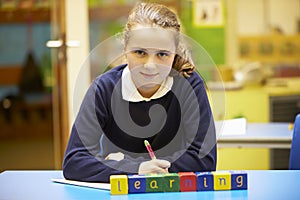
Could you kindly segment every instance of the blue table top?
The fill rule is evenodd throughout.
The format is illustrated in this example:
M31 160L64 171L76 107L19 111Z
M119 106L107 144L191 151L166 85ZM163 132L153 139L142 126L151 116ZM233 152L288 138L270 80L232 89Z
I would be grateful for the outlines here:
M55 183L50 180L53 178L62 178L62 171L5 171L0 174L0 199L11 200L36 200L34 199L45 200L49 199L54 200L78 200L85 199L94 200L92 199L103 200L108 199L113 200L150 199L148 200L161 199L167 200L194 199L246 199L257 200L261 199L284 200L300 200L300 188L299 184L300 176L300 170L272 170L252 171L247 170L248 176L248 190L220 191L192 192L153 193L121 195L110 195L110 191L103 190Z
M223 146L224 147L239 147L245 147L276 148L290 148L292 137L293 131L289 129L289 123L282 123L274 122L272 123L247 123L246 128L245 134L234 135L221 135L217 136L219 147Z

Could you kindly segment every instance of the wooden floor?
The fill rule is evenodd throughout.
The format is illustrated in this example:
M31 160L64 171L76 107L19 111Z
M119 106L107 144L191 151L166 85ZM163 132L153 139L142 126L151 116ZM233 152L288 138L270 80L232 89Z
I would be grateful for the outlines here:
M3 112L0 113L0 172L7 170L33 170L54 169L53 130L51 109L42 113L38 112L30 112L25 116L21 113L13 112L8 121Z
M51 138L32 138L28 139L18 139L0 140L0 171L9 170L26 170L37 169L41 170L46 169L54 169L53 143Z

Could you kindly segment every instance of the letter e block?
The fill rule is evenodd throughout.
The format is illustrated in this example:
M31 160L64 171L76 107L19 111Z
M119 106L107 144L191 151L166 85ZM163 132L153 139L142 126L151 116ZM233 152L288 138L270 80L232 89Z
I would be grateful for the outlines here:
M231 173L231 189L234 190L247 190L247 173L244 171L230 171Z
M111 175L110 178L111 190L111 194L114 195L124 194L128 194L128 180L127 175Z
M214 190L231 190L231 173L229 172L225 172L221 171L223 172L212 172L214 177Z
M197 183L196 174L192 172L179 172L178 174L180 178L180 190L181 192L196 191L197 189Z
M168 173L170 174L165 174L164 177L164 192L179 192L180 190L180 186L179 177L177 173Z
M164 176L159 174L149 174L147 175L146 176L146 192L163 192L164 190Z
M198 172L196 173L197 179L197 190L200 191L213 191L214 189L214 177L212 173L210 172Z
M128 175L128 193L145 193L146 191L146 177L143 175Z

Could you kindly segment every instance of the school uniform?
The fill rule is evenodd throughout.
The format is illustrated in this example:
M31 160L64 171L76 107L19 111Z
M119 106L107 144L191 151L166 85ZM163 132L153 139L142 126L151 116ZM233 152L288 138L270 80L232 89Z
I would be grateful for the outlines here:
M216 141L215 126L204 83L200 76L195 72L188 78L178 75L167 77L157 92L150 98L145 98L140 95L131 78L129 69L126 64L114 68L99 76L93 81L86 94L73 126L63 162L63 172L66 179L97 182L108 182L111 174L137 174L140 163L150 159L143 141L147 139L151 145L157 159L164 159L172 162L168 172L197 171L212 171L216 169ZM125 156L123 160L117 161L104 159L108 154L122 152Z

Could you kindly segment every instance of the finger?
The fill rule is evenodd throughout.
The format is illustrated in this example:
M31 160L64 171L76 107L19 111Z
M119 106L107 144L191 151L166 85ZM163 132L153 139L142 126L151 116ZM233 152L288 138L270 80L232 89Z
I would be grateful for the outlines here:
M153 173L161 174L165 174L168 173L168 170L163 168L157 167L155 167L152 172Z
M153 162L158 166L161 168L168 168L172 165L171 164L170 162L166 160L154 159Z

